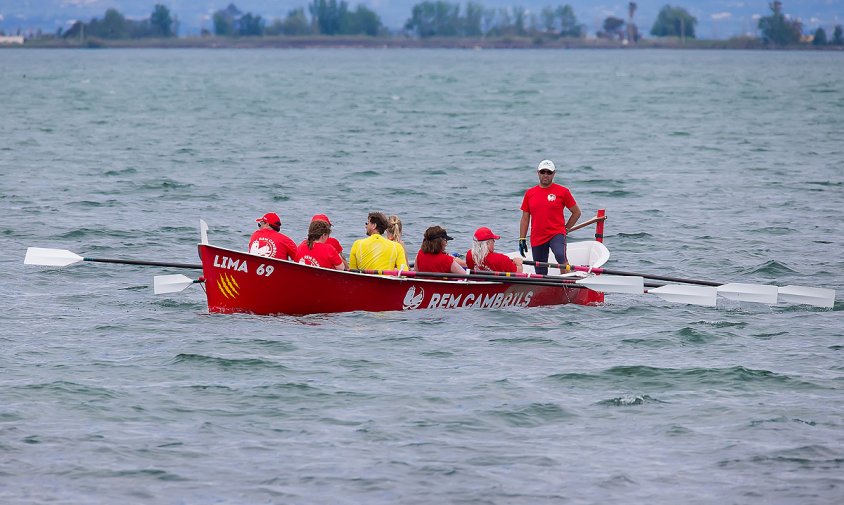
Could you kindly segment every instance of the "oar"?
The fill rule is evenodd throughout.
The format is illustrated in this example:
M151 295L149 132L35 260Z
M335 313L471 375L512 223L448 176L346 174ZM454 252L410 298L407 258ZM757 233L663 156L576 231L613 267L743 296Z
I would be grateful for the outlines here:
M645 290L643 277L602 275L594 276L576 280L535 274L491 272L463 274L420 272L391 270L353 270L356 272L368 274L401 276L422 278L457 279L462 279L492 282L543 285L574 288L587 288L603 292L634 294L652 294L667 301L708 306L715 306L716 302L715 288L703 288L695 286L677 286L667 285Z
M84 257L76 254L68 250L44 248L29 247L25 257L24 264L46 266L66 266L83 261L120 264L154 266L194 269L202 269L202 264L193 264L153 261Z
M619 276L604 274L575 280L575 284L587 287L596 291L607 293L638 294L653 294L667 301L690 304L709 306L715 306L717 298L715 289L710 287L670 285L663 285L651 283L644 283L644 278L637 276ZM570 284L571 280L558 277L537 274L517 273L484 272L482 275L498 276L502 275L519 277L524 276L531 278L541 278L547 281L558 280ZM644 286L652 288L645 291Z
M778 301L810 305L829 308L833 307L835 298L835 291L831 289L799 286L788 286L779 288L773 285L750 284L744 283L719 283L719 282L631 272L601 268L591 268L587 266L575 266L525 260L525 264L558 268L562 271L578 271L625 276L638 276L648 279L715 287L718 294L732 300L770 304L776 304Z
M640 294L644 292L644 279L640 277L603 275L576 279L528 273L510 272L472 271L471 275L498 277L514 277L518 278L543 279L547 281L567 283L573 283L584 286L597 291L617 293Z
M835 296L835 291L831 289L790 285L778 288L778 299L783 302L814 305L822 307L831 308L834 306Z
M419 272L404 270L365 270L350 270L354 272L373 275L381 275L439 279L472 280L478 281L523 284L540 285L562 287L581 288L586 286L576 285L574 281L566 279L523 278L478 274L473 273L469 274L442 273L426 272Z
M164 294L180 292L193 284L205 282L203 276L195 280L181 274L174 274L172 275L163 275L154 277L154 294Z
M716 306L717 298L717 291L716 287L702 286L665 285L659 287L647 289L646 293L655 295L669 302L682 303L714 307Z
M595 223L606 220L608 218L605 216L600 216L596 215L596 216L588 220L578 224L569 229L567 232L568 233L575 231Z

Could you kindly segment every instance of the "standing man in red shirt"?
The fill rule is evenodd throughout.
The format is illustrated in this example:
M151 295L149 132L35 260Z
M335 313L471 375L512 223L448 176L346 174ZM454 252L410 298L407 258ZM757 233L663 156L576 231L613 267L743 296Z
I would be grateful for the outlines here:
M279 216L275 213L266 213L265 215L257 219L258 226L258 230L254 232L250 238L249 247L250 254L287 260L296 261L296 252L297 248L293 240L285 235L280 233L281 222Z
M526 191L521 207L523 214L520 222L519 249L520 253L524 258L527 251L527 243L526 239L529 225L531 230L531 248L534 261L547 262L550 248L559 264L567 264L566 251L566 238L567 230L574 226L581 215L581 211L570 191L565 187L552 182L557 168L551 160L544 160L539 163L537 170L540 183ZM536 266L535 271L540 274L547 274L547 267ZM566 222L564 214L566 208L571 214Z

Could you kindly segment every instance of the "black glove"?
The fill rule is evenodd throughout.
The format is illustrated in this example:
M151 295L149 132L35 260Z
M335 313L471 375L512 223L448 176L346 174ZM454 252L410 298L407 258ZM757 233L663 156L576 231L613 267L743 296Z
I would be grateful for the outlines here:
M520 238L518 242L519 246L519 251L522 257L526 257L526 253L528 249L526 239L524 238Z

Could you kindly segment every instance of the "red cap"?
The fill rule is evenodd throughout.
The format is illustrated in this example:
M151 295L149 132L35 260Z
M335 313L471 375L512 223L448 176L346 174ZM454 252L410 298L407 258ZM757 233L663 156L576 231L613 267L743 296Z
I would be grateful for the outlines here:
M270 212L257 219L256 218L256 222L264 221L271 225L279 226L280 228L281 222L279 216L275 213Z
M327 222L330 226L333 226L331 222L328 217L324 214L317 214L312 217L312 221L316 221L319 220Z
M497 235L496 235L487 227L479 227L474 234L474 238L479 241L484 241L492 239L496 240L501 238Z

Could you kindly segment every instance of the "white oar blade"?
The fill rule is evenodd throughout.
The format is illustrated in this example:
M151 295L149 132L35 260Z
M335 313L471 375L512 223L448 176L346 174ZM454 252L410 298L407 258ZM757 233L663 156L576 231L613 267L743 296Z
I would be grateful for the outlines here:
M716 287L702 286L665 285L657 288L652 288L648 290L648 294L653 294L667 301L673 302L706 306L716 307L717 295L717 291Z
M194 280L182 274L175 274L171 275L154 276L154 294L164 294L180 292L182 291L194 283Z
M718 294L728 299L746 302L751 302L769 304L776 304L778 299L778 290L777 286L769 285L738 283L730 283L716 287Z
M576 284L582 285L596 291L612 293L643 294L644 290L644 280L642 277L630 276L600 275L596 276L588 277L576 281Z
M57 249L29 247L25 257L24 264L46 266L66 266L83 260L84 258L70 251Z
M835 297L835 290L831 289L789 285L778 288L778 297L779 301L788 303L805 304L821 307L830 308L834 307Z

